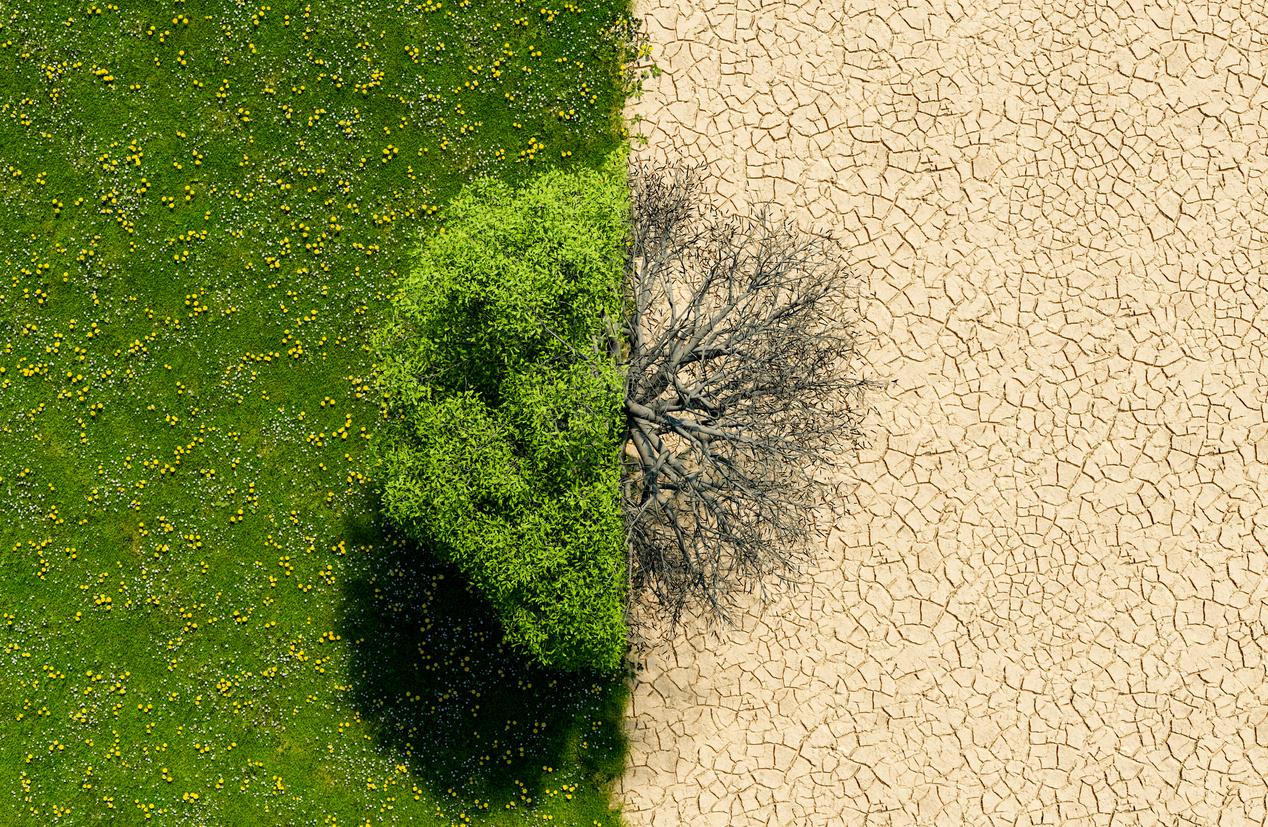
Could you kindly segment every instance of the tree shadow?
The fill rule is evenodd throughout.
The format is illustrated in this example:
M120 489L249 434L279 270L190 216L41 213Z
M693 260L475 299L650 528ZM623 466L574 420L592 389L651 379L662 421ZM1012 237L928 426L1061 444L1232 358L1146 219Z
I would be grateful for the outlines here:
M567 673L543 667L503 643L501 628L490 607L454 568L439 563L429 549L394 532L379 513L349 519L345 525L351 561L346 577L341 633L348 648L348 668L354 705L374 731L378 748L394 755L437 800L466 801L478 799L501 809L507 801L523 807L526 797L539 802L545 789L571 783L603 789L623 770L626 746L622 721L628 689L624 674Z

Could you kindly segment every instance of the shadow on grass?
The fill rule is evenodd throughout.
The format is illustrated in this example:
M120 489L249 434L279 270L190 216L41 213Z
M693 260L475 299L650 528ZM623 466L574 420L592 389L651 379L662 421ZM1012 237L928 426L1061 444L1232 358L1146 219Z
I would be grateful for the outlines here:
M437 799L458 802L480 799L500 810L510 800L523 807L525 795L539 803L546 789L577 783L589 799L603 793L624 766L626 747L622 724L627 689L622 675L572 674L543 668L503 644L500 627L489 606L453 568L439 564L426 549L397 535L378 516L346 525L351 562L346 581L342 635L349 648L349 668L355 705L376 734L379 748L393 754Z

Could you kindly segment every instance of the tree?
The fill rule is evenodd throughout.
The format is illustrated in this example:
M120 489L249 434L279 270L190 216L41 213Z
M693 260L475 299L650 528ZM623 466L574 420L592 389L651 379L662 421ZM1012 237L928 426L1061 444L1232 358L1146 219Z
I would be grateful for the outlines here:
M567 668L616 669L626 651L626 560L619 488L624 379L612 355L612 323L621 313L621 285L628 232L627 145L621 145L598 170L550 171L517 190L492 177L475 180L448 207L445 231L426 240L394 304L392 317L374 340L385 419L377 440L385 512L396 524L457 566L489 600L510 642L547 664Z
M375 338L385 417L379 440L385 510L393 521L458 567L490 601L510 641L547 664L568 668L616 668L626 650L628 610L634 597L648 599L673 626L692 607L723 618L740 591L795 574L810 551L801 541L814 508L817 476L862 442L863 393L872 383L849 375L855 345L844 307L850 281L830 237L802 236L790 222L772 222L765 207L749 218L724 218L701 201L699 167L629 166L624 143L598 170L551 171L515 191L496 179L478 178L450 204L446 231L425 242L384 327Z
M802 236L791 222L773 222L765 206L752 217L723 218L701 205L699 167L638 165L631 170L632 226L627 264L624 344L626 448L622 491L632 588L675 624L691 606L723 619L739 591L796 572L808 556L802 538L814 509L815 472L834 466L843 449L861 445L862 392L872 384L847 374L855 346L843 310L849 281L829 237Z

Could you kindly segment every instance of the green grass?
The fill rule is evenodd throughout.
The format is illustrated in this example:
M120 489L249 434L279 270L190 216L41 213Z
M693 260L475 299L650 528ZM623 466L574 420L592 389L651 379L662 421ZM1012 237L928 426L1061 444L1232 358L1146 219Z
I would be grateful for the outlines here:
M620 676L552 675L504 648L487 608L423 550L390 535L378 514L368 447L378 414L366 344L419 237L443 225L446 202L475 174L496 174L516 183L548 166L595 165L621 141L619 49L601 34L628 12L626 2L603 0L541 7L501 2L387 3L82 2L14 0L0 5L0 315L0 807L6 823L345 824L616 824L607 789L624 761L620 724L625 688Z

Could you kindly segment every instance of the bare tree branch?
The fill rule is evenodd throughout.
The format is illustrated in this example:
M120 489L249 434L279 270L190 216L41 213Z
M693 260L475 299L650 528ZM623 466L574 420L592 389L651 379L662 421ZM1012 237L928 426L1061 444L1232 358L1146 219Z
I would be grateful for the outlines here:
M627 443L623 496L630 553L632 593L652 600L675 626L690 607L724 620L737 592L761 585L767 577L793 577L809 555L802 539L815 506L814 470L835 465L862 442L863 394L873 383L848 374L856 351L843 311L850 280L830 237L802 236L791 222L773 222L764 206L751 218L721 218L700 202L702 164L658 167L637 163L631 168L632 216L626 287L625 340Z

